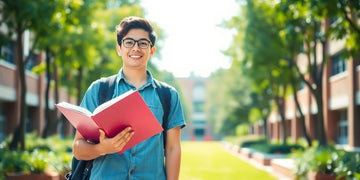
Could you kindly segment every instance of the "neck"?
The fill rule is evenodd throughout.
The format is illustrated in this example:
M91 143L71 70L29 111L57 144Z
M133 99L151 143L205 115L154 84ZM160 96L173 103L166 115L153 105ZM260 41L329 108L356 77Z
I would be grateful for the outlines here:
M123 70L124 76L126 80L137 88L137 89L144 85L147 81L148 79L146 71L146 68L145 70L141 70L127 69L124 68Z

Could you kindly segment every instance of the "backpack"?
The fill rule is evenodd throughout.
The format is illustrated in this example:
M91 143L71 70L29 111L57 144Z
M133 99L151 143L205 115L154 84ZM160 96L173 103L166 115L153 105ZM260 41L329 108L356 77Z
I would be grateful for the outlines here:
M93 160L79 160L73 157L72 162L72 170L65 175L65 179L70 180L88 180L90 177L92 167L93 163ZM168 118L170 107L171 98L170 89L167 85L159 81L154 79L155 84L157 93L161 102L163 110L164 110L163 123L162 125L164 130L163 132L164 142L164 146L165 148L166 136L166 132L164 127ZM114 75L107 77L100 79L99 96L99 105L111 99L113 94L116 75Z

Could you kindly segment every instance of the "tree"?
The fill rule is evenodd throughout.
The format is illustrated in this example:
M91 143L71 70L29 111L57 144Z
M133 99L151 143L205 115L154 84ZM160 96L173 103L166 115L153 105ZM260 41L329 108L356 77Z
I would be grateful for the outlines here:
M209 120L214 126L216 134L221 134L234 135L237 125L248 122L248 117L252 100L251 99L251 92L249 86L249 82L246 77L242 75L241 71L237 65L234 62L232 66L229 70L219 70L211 75L211 82L208 89L207 96L208 103L206 108L209 113Z
M265 96L258 99L266 101L258 104L269 104L264 106L264 114L269 114L270 111L266 108L271 106L270 105L269 96L277 107L282 127L282 133L283 143L286 144L286 130L284 106L286 95L287 97L287 86L289 82L289 71L286 62L282 59L285 49L284 45L278 33L281 28L279 25L279 20L276 12L273 7L274 3L273 2L257 1L246 1L246 6L244 6L242 17L246 17L246 19L241 19L244 24L242 29L238 30L239 33L244 33L242 43L236 43L242 45L242 51L244 55L242 61L244 74L246 74L249 79L251 79L253 91L257 93L258 96Z
M30 0L2 0L3 7L0 12L2 15L1 24L4 23L7 28L9 33L7 35L10 39L13 35L15 33L17 49L17 55L18 55L16 59L17 71L19 79L18 85L20 86L20 92L18 97L20 104L20 116L19 123L16 128L14 133L13 138L10 144L10 148L15 149L19 148L24 151L25 145L25 118L27 117L25 97L27 92L25 74L25 66L28 58L26 59L24 58L23 43L23 35L24 31L28 29L31 30L39 26L44 21L48 20L48 14L52 10L47 1L42 0L36 1L39 3L34 3ZM37 41L35 39L34 43L35 45Z

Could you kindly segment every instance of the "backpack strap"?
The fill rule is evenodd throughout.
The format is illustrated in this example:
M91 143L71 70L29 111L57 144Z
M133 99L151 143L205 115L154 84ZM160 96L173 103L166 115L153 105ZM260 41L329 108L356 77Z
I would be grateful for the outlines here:
M164 147L165 149L166 141L166 134L165 125L167 124L168 120L169 113L171 104L171 98L170 87L166 84L155 79L154 80L156 86L156 90L162 105L163 111L164 111L163 120L162 126L164 130L163 134L164 142Z
M99 99L99 105L100 105L107 101L111 99L113 95L115 82L116 76L116 74L108 77L102 77L100 80L99 95L98 93Z

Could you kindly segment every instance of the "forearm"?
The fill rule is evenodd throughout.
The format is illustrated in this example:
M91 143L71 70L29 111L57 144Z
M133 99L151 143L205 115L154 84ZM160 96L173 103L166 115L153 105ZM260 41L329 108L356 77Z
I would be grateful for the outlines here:
M90 142L86 142L86 140L82 138L77 135L76 135L75 139L73 143L73 151L75 158L79 159L80 160L89 160L94 159L102 155L102 154L99 148L99 145L88 143Z
M166 170L167 180L178 180L179 176L181 160L181 148L179 145L178 147L168 148L170 149L166 150L166 156L165 160Z
M76 132L73 145L74 156L78 159L85 160L90 160L106 154L110 154L118 152L122 150L122 149L128 142L133 135L134 133L131 129L130 127L123 129L119 134L111 138L107 138L104 131L100 130L99 143L97 144L88 143L81 135L80 133Z
M73 146L73 152L75 157L80 160L89 160L94 159L102 155L98 147L98 145L91 144L85 141L78 140L78 141L74 143L76 143L77 144Z

